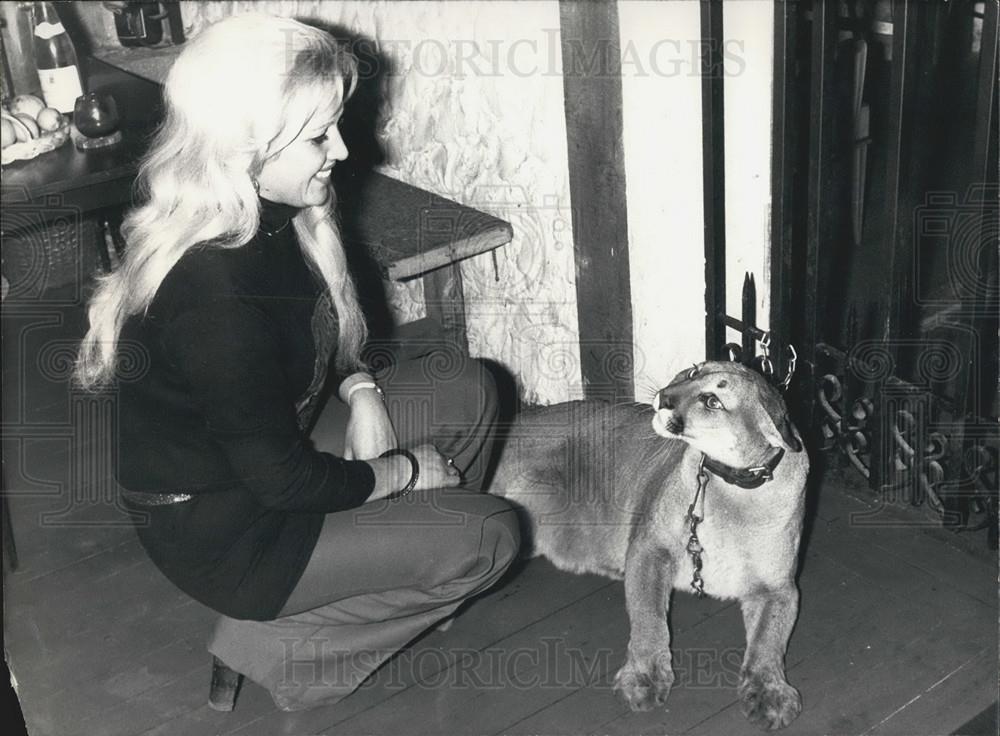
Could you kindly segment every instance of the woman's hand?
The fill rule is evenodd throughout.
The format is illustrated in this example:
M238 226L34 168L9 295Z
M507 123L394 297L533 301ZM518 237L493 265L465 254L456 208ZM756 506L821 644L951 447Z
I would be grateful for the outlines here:
M380 392L371 388L359 388L351 394L349 404L350 414L345 433L345 441L344 458L350 460L358 459L365 460L376 458L384 452L397 446L397 436Z
M461 474L454 466L450 464L449 459L441 454L433 444L424 444L409 450L417 460L419 467L419 475L414 490L454 487L459 485L461 481Z
M426 444L408 449L417 460L419 469L418 478L414 490L424 490L434 488L445 488L459 486L462 476L432 444ZM368 500L372 501L395 495L408 484L412 473L412 466L408 458L398 455L385 458L378 458L368 461L376 476L375 488Z

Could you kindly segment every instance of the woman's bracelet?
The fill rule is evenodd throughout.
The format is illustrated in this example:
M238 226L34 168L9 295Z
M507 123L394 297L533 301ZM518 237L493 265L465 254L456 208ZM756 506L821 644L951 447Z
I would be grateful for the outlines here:
M379 456L381 458L387 458L395 456L402 456L407 458L411 465L411 475L409 480L405 486L399 491L389 496L389 498L400 498L409 494L415 487L419 477L419 465L417 460L413 453L408 450L400 448L395 448L386 451Z
M351 386L347 391L346 398L348 405L354 393L359 390L366 389L371 389L376 391L384 401L384 394L381 388L374 381L359 381Z

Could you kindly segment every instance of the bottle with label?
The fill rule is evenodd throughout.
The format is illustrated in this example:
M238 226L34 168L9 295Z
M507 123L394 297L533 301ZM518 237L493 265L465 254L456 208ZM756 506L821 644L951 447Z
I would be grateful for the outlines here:
M51 2L34 2L32 6L34 52L43 97L47 105L56 109L65 114L72 113L76 99L83 93L78 61L75 49Z

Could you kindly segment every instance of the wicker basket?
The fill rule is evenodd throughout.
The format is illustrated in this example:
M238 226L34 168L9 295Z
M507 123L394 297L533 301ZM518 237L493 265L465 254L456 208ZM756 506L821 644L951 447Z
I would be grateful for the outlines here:
M55 150L64 144L69 140L71 126L69 122L64 122L62 126L55 130L41 135L31 140L13 144L0 150L0 164L5 166L15 161L28 160L50 151Z
M46 213L50 220L44 224L33 224L15 229L11 226L30 217L30 208L15 206L5 207L2 258L2 273L9 283L9 297L13 299L23 298L34 299L42 298L48 290L82 282L100 266L99 246L103 244L103 229L98 218L81 216L69 209L66 213L50 211Z

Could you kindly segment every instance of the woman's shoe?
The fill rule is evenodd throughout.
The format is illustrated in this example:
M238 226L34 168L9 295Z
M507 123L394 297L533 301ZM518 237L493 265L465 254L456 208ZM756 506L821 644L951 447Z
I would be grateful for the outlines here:
M219 659L213 656L213 665L208 706L217 711L228 712L233 711L243 675L230 668Z

